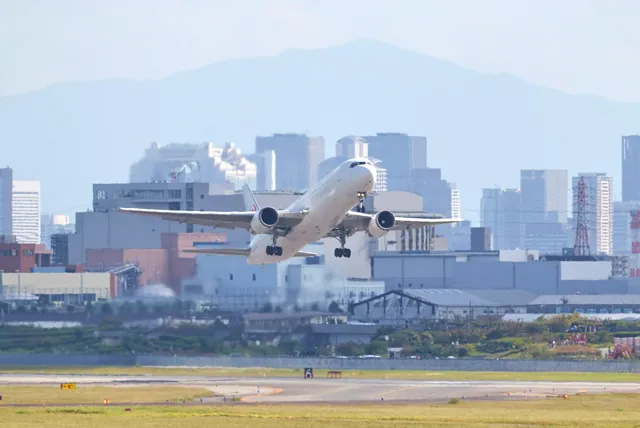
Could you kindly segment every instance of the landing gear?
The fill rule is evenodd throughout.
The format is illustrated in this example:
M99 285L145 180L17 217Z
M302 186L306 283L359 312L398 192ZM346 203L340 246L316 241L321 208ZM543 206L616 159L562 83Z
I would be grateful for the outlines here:
M276 245L277 243L278 234L274 233L273 236L273 242L271 246L267 246L266 249L266 254L269 256L282 256L283 251L282 247Z
M351 254L351 250L347 248L345 248L346 242L346 230L342 229L338 231L338 237L337 237L340 242L340 248L336 248L334 251L334 255L336 258L340 258L344 257L346 258L350 258Z
M282 256L283 251L282 248L283 247L275 246L267 246L266 249L266 254L270 256Z
M334 251L334 256L338 258L344 257L346 258L350 258L351 254L351 250L347 248L336 248Z

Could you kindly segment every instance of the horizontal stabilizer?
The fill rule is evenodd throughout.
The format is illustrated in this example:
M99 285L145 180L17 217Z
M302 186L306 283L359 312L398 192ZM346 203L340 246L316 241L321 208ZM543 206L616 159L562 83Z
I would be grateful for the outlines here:
M236 248L196 248L192 249L186 249L182 251L188 253L204 254L246 256L250 256L250 249ZM298 251L293 257L314 257L318 256L317 254L303 251Z

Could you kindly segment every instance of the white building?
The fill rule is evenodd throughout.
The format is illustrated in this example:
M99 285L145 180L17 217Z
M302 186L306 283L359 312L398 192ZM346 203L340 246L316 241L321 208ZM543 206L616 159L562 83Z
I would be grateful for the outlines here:
M223 148L215 147L213 143L209 142L202 144L173 143L161 147L155 142L146 150L143 158L130 167L130 182L137 183L157 181L205 182L213 184L223 184L227 183L237 190L247 183L252 189L256 189L257 172L256 165L248 160L233 143L226 143Z
M12 194L12 213L13 233L18 243L22 243L37 244L41 242L40 209L41 209L40 198L40 181L18 181L14 180Z
M613 191L613 179L607 176L603 173L580 173L577 177L573 177L573 212L578 213L578 191L580 178L584 177L586 196L586 212L588 220L588 230L590 251L592 255L604 254L609 255L613 255L613 214L614 210Z
M451 197L451 218L461 218L461 209L460 190L456 187L455 183L450 183ZM455 227L456 224L452 225Z

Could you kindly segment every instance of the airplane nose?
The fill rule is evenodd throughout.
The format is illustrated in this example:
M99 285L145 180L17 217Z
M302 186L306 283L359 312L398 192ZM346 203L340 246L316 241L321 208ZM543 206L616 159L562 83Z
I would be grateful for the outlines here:
M375 167L371 165L363 165L363 170L367 171L364 174L366 180L366 184L368 188L369 192L375 186L376 182L377 175L377 171Z

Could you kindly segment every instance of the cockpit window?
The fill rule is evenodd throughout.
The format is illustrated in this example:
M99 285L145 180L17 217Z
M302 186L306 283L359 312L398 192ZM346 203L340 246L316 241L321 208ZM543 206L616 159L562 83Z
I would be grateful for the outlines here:
M359 165L365 165L370 163L363 161L359 162L353 162L350 166L350 168L353 168Z

